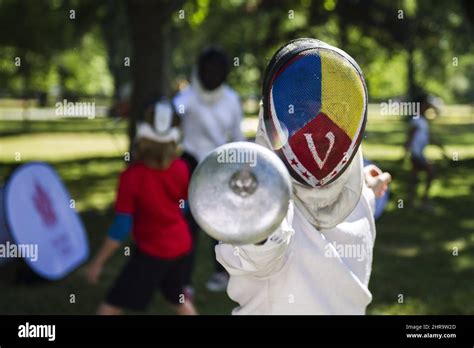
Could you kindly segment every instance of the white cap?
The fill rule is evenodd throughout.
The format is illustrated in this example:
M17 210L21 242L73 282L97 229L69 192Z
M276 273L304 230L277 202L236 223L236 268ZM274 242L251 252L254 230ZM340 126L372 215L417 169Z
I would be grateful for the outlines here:
M142 122L137 126L136 137L138 139L147 139L162 143L174 141L177 142L180 137L180 130L176 127L172 127L173 111L171 104L169 102L162 101L155 103L154 114L154 126L153 126L146 122Z

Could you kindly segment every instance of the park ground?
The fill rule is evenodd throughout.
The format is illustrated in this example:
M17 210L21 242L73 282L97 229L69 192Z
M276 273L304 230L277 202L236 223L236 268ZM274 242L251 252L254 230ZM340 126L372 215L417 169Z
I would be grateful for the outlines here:
M374 299L368 310L368 314L474 314L474 174L474 116L472 112L459 116L455 110L434 120L432 127L446 145L446 152L451 160L443 159L439 150L431 145L427 150L428 157L435 163L438 175L431 192L434 199L434 210L430 212L413 209L403 204L407 198L408 162L402 161L406 122L395 116L378 116L373 105L370 110L366 138L363 143L364 155L392 174L394 180L391 186L390 201L383 215L377 222L377 236L374 254L373 270L370 286ZM123 155L127 147L124 121L116 123L108 119L69 119L45 121L0 121L0 186L15 166L32 160L47 161L56 168L69 190L87 230L92 254L96 252L113 217L112 207L118 174L124 167ZM30 275L21 261L16 260L0 267L0 314L92 314L123 265L125 257L119 252L106 266L100 284L92 287L86 283L82 267L62 280L55 282L40 281ZM198 257L194 277L196 305L201 314L228 314L235 305L224 293L212 293L206 290L205 283L212 271L211 240L202 233L198 246ZM146 314L171 314L170 310L157 293ZM75 294L75 303L70 303L70 294Z

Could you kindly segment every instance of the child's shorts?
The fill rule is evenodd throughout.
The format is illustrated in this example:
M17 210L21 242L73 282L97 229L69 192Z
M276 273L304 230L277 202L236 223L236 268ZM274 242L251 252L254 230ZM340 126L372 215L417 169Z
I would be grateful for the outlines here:
M185 283L186 272L187 268L186 255L180 257L175 259L163 259L150 256L134 248L129 260L124 267L109 292L106 298L106 302L111 305L132 310L142 311L147 307L152 299L154 292L159 289L165 298L169 303L177 305L183 303L184 299L183 290Z

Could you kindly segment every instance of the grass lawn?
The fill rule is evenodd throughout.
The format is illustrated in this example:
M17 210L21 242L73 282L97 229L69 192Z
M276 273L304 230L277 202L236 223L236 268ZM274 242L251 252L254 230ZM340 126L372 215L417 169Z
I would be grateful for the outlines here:
M438 168L438 177L432 188L435 206L433 213L416 211L406 207L398 208L397 204L407 196L408 163L400 162L406 124L394 117L373 117L369 116L367 136L363 143L365 156L393 174L390 202L383 216L377 223L377 238L374 253L373 271L370 286L374 299L368 310L372 314L474 314L474 199L472 194L474 186L474 124L471 118L453 116L436 119L432 128L444 142L449 156L457 155L458 161L443 161L439 150L430 146L427 152ZM14 160L20 155L22 163L32 160L44 160L53 164L69 189L87 229L92 253L96 251L104 237L113 215L111 207L114 199L117 176L124 166L122 157L126 149L125 124L102 119L89 120L37 121L24 124L20 121L0 121L0 185L4 183L9 172L20 163ZM21 261L13 261L0 267L0 314L92 314L125 261L123 254L119 253L106 266L101 283L94 287L85 283L81 268L59 282L35 281ZM224 293L215 294L205 290L205 282L212 271L211 240L202 233L198 248L198 258L194 278L196 290L196 304L201 314L228 314L235 305ZM158 294L147 314L171 314ZM69 303L70 293L76 296L76 304ZM403 295L404 303L398 303L399 295ZM453 257L453 247L459 252Z

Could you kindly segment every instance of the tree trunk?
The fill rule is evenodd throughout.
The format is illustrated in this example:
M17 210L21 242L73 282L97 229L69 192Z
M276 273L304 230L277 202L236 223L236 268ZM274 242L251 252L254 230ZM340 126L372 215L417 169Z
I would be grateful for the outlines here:
M168 68L167 64L170 60L165 57L172 54L167 48L166 30L172 18L172 14L176 7L180 2L171 0L167 1L163 0L158 1L150 0L128 0L127 5L127 9L130 25L130 34L132 53L130 64L132 75L132 86L133 86L130 109L128 133L131 150L136 130L136 122L140 115L141 110L146 100L168 94L169 87L169 74L163 72L167 72Z
M343 50L347 50L348 48L348 29L347 24L345 20L339 16L338 18L339 30L339 47Z

